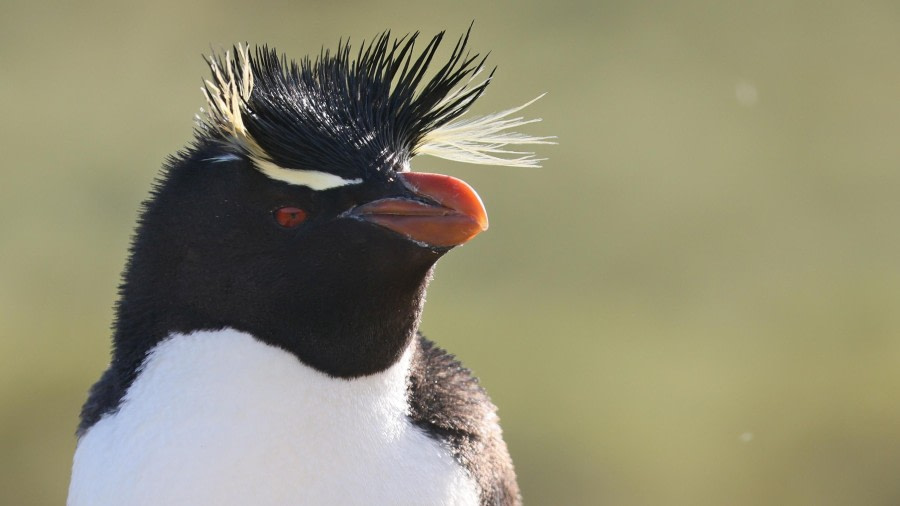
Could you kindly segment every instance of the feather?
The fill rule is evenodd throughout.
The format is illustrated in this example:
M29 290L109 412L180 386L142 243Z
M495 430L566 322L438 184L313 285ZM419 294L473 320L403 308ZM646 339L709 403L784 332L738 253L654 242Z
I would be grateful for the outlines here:
M202 88L209 110L200 110L198 136L219 141L253 160L258 167L322 171L353 181L369 171L402 170L415 155L429 155L466 163L534 167L541 161L530 152L510 150L509 145L552 144L551 137L540 137L517 133L515 129L541 120L513 116L538 98L517 107L485 116L460 119L490 84L493 74L474 85L474 79L484 68L485 59L466 50L471 28L457 41L447 61L432 71L433 62L445 32L435 35L417 55L415 49L418 33L392 40L389 31L362 45L353 59L349 42L340 42L334 54L324 49L315 61L305 58L297 63L264 46L252 51L241 43L222 56L212 55L206 59L212 74Z
M461 120L444 125L427 133L416 148L415 153L433 156L466 163L523 167L540 167L539 163L545 159L534 158L534 153L501 149L509 145L542 144L556 144L551 140L556 137L537 137L510 131L521 126L542 121L540 118L526 120L522 117L506 118L525 108L545 95L541 95L522 105L500 112L484 116ZM511 158L496 155L518 155Z

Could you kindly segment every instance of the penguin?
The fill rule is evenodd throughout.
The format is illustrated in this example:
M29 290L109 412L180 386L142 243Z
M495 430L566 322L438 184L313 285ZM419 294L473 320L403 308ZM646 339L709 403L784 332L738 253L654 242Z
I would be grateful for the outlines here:
M460 37L445 63L434 64L444 31L416 50L417 33L395 39L386 31L352 52L349 42L298 63L268 47L241 44L206 59L212 75L202 87L208 106L199 113L193 142L167 160L141 212L119 289L110 365L91 390L81 412L67 506L144 505L519 505L522 499L494 405L471 372L418 331L427 287L437 260L489 227L484 205L473 187L449 175L411 172L410 159L421 154L462 162L527 167L540 163L533 153L511 151L506 145L551 143L550 138L524 135L512 130L531 121L513 115L526 105L483 117L462 117L486 89L494 73L477 82L486 59L468 51L469 31Z

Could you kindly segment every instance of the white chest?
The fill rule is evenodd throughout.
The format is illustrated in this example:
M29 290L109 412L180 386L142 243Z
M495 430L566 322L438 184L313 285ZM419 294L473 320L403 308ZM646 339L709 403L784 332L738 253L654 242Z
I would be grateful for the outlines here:
M118 411L99 420L80 440L75 454L68 506L139 505L473 505L478 503L475 483L445 449L406 419L406 388L410 354L383 373L352 380L334 379L303 365L292 355L234 330L173 335L152 351Z

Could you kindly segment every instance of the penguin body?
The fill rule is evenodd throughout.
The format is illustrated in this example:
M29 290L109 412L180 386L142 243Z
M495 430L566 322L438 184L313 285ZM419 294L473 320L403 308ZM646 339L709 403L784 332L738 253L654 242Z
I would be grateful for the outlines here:
M231 329L171 335L152 350L117 411L97 422L79 441L70 505L128 504L133 505L187 504L244 505L344 504L445 505L479 504L477 485L441 441L430 436L407 417L407 379L414 350L412 345L394 365L379 373L350 380L333 378L299 363L292 354L262 342L250 335Z
M208 59L213 76L204 90L209 106L192 146L169 161L142 213L120 289L110 366L91 391L81 415L68 506L141 505L324 505L516 505L521 498L493 404L468 370L417 332L426 288L437 259L487 228L487 216L479 197L467 184L448 176L410 172L409 159L421 153L455 160L518 166L535 165L534 157L498 158L505 144L543 143L547 140L506 131L529 121L507 118L515 109L487 117L457 122L490 81L465 87L483 64L464 52L469 34L459 40L449 60L429 81L423 78L443 34L435 36L419 56L412 55L416 35L393 41L386 32L351 58L349 45L298 65L266 48L235 48L235 53Z

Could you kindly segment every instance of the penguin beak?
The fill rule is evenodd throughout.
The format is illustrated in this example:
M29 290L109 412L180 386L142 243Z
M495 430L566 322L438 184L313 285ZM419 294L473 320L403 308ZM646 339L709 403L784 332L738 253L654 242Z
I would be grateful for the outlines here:
M394 197L386 198L367 203L354 209L351 214L356 218L373 223L398 233L415 242L431 247L452 247L463 244L488 228L488 218L482 201L473 188L461 180L449 176L437 174L404 172L397 176L412 194L414 198Z

